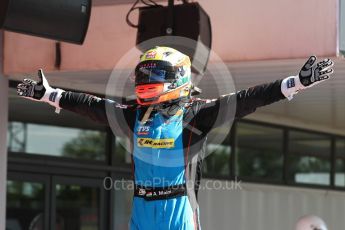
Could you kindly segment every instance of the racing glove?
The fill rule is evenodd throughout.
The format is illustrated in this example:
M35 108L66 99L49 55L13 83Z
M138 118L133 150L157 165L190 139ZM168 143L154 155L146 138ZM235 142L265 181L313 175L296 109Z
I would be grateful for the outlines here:
M50 87L48 82L45 77L42 69L38 70L38 75L39 81L37 82L31 79L24 79L22 83L18 84L17 89L17 94L22 97L28 99L35 101L39 101L48 103L56 108L55 112L59 114L60 110L59 101L64 90L60 89L57 88L57 89Z
M283 80L281 86L281 90L284 96L290 100L294 97L293 96L301 90L314 86L330 78L330 77L333 72L332 66L335 65L331 59L326 59L316 64L316 60L317 60L316 56L311 56L308 60L304 65L297 76L291 76Z

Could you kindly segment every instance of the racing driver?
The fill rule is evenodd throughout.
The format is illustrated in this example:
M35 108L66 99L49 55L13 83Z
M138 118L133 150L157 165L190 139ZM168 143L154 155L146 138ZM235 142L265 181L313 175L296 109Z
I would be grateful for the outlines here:
M230 92L215 99L207 100L194 97L198 90L193 85L191 79L191 62L189 57L172 48L166 47L154 47L144 53L135 69L135 83L136 103L127 105L122 102L106 99L83 93L78 93L50 87L41 69L38 72L39 82L26 78L17 87L18 95L29 99L48 103L56 108L68 110L90 118L96 121L108 124L110 119L118 119L117 115L125 118L125 122L119 122L124 130L130 130L128 137L131 141L131 147L134 183L135 185L131 220L129 224L131 230L174 229L189 230L200 229L199 212L197 197L201 175L201 168L207 134L214 128L220 126L231 119L229 115L232 111L236 120L254 112L259 107L267 105L286 98L290 99L299 91L313 86L328 79L333 72L333 63L329 58L317 63L315 55L310 57L296 76L292 76L266 84L259 85L234 93ZM113 108L115 118L107 116L107 108ZM232 109L234 102L236 106Z

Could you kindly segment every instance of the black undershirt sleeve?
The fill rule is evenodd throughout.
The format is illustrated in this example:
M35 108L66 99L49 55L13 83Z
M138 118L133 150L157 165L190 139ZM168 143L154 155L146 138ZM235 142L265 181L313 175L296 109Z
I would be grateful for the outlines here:
M127 105L123 105L115 101L110 100L94 96L89 94L83 93L79 93L67 91L63 93L61 98L59 104L61 108L78 114L89 118L97 122L107 125L114 119L124 118L127 122L122 122L121 126L126 126L132 128L135 116L135 112L132 106ZM109 116L115 116L113 117L107 117L107 107L108 107ZM112 111L109 113L110 109Z
M285 97L281 91L281 84L282 80L278 80L271 83L259 85L259 86L252 87L246 90L239 91L236 95L237 100L236 101L236 113L235 118L241 118L256 111L256 108L271 104L280 100L285 99Z
M68 91L63 93L61 98L59 104L61 108L78 114L89 118L99 123L108 124L108 120L106 114L106 100L95 96L83 93L78 93Z
M264 84L252 87L248 89L239 91L233 94L224 95L216 99L210 100L201 100L196 107L198 108L198 112L196 113L196 117L197 127L199 127L205 131L208 131L213 128L218 127L222 125L227 122L231 121L231 119L238 119L255 112L258 107L260 107L271 104L280 100L285 99L285 97L281 92L281 84L282 80L278 80L271 83Z

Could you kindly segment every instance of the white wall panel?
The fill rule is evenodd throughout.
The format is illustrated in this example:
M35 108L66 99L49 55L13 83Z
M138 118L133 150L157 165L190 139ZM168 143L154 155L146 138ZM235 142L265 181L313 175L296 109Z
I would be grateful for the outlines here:
M234 190L200 190L199 202L201 210L201 221L203 229L209 230L213 229L222 230L290 230L294 229L294 225L300 216L307 214L313 214L321 216L327 223L330 229L337 230L344 229L345 223L344 212L345 214L345 192L338 192L315 189L303 189L291 187L260 185L254 184L242 184L242 189ZM205 185L205 179L202 184Z

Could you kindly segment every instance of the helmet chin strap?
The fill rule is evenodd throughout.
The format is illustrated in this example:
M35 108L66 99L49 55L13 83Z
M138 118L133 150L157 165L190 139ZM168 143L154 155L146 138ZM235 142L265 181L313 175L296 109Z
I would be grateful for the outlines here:
M170 101L152 105L149 106L144 115L142 118L141 123L145 124L150 117L150 116L153 110L154 111L161 113L163 116L168 117L175 115L177 111L181 109L183 107L188 103L189 103L191 96L197 95L201 94L202 90L196 86L192 85L189 92L188 96L183 97Z
M142 116L141 124L145 124L149 118L151 114L153 109L153 105L152 105L150 106L149 106L145 113L143 117Z
M144 115L141 120L141 124L145 124L150 117L150 116L153 111L158 112L164 116L166 117L170 117L174 115L190 101L190 98L188 97L183 97L185 98L181 98L168 102L166 102L148 106L148 107Z

